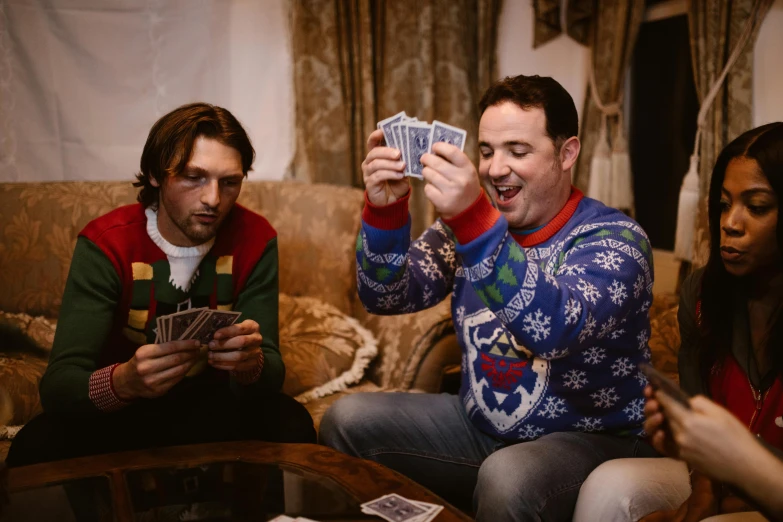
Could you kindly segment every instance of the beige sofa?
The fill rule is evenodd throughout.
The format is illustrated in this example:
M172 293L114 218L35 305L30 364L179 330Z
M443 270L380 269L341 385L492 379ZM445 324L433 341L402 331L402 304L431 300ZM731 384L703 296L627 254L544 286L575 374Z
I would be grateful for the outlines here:
M383 317L366 314L357 298L354 255L363 204L363 191L352 188L284 182L247 182L242 189L240 203L266 216L279 233L281 310L280 315L281 349L288 370L284 390L304 402L318 424L327 407L343 394L359 391L405 390L440 391L445 368L459 367L460 355L450 318L449 301L417 314ZM0 301L0 326L17 328L35 340L39 348L19 347L17 337L5 335L5 345L0 345L0 462L4 459L16 428L41 411L36 387L44 370L77 234L88 221L112 209L135 201L135 190L129 182L66 182L56 183L0 184Z

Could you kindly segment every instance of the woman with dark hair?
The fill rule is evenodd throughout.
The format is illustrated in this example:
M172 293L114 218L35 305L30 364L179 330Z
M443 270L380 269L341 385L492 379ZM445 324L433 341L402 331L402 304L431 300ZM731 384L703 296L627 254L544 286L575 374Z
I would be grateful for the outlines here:
M679 358L680 384L687 393L705 395L725 408L774 449L783 449L783 259L783 213L779 212L779 201L783 191L783 123L777 122L758 127L743 134L726 146L717 159L710 183L708 211L711 246L707 265L690 276L682 286L678 316L681 339ZM705 517L748 508L731 490L693 470L689 477L686 465L673 459L627 459L609 462L596 469L582 487L574 520L636 520L647 515L643 520L701 520ZM676 459L678 452L657 400L649 400L645 410L648 418L646 427L656 450ZM745 514L741 520L764 520L757 514ZM647 396L652 398L652 390L648 387Z

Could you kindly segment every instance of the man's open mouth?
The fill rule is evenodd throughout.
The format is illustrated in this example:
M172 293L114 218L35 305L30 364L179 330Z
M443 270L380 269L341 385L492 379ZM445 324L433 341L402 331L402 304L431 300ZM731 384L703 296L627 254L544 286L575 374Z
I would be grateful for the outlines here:
M521 190L521 187L509 186L494 186L497 193L497 199L499 203L506 203L511 201L514 197L518 195Z

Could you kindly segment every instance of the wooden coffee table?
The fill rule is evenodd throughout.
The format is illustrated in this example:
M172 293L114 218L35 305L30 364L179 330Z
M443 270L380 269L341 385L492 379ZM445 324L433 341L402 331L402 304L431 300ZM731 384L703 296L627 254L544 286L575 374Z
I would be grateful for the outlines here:
M64 520L62 508L74 512L87 510L99 520L131 521L136 520L188 520L187 516L202 516L199 520L266 521L281 513L324 521L365 521L382 519L361 513L360 504L388 493L396 493L410 499L443 505L443 509L435 520L439 522L471 520L468 516L416 483L394 471L374 462L351 457L323 446L308 444L282 444L248 441L160 448L79 458L9 469L7 486L11 503L0 520L5 520L23 504L49 513L58 520ZM75 514L74 519L87 517ZM182 509L191 510L183 516ZM52 505L60 502L59 510Z

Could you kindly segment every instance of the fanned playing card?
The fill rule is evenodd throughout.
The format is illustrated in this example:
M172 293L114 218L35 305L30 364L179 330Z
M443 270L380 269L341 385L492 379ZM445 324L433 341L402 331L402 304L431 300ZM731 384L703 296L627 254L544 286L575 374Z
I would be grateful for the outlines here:
M434 143L440 142L444 142L452 144L464 151L464 147L466 139L466 131L457 127L452 126L436 120L434 120L432 124L432 131L429 144L431 153L431 148Z
M200 308L195 308L169 315L171 322L171 327L170 340L180 340L192 325L200 318L202 313L209 309L205 307Z
M402 111L391 117L384 119L377 124L379 129L381 129L384 135L387 147L399 148L396 138L392 130L392 126L401 122L406 115L404 111Z
M421 163L421 157L425 154L429 152L432 127L428 123L414 122L407 125L408 139L407 148L410 158L409 175L423 180L422 173L423 166Z

